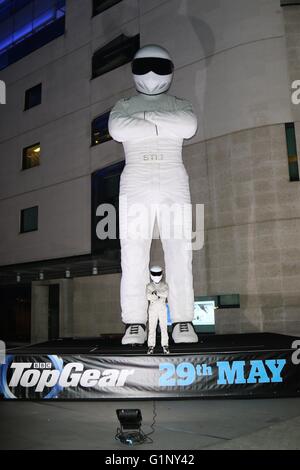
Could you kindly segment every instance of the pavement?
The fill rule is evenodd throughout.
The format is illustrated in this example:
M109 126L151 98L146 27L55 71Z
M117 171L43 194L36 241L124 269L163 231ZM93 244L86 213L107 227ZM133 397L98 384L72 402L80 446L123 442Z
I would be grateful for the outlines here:
M254 450L258 449L271 450L300 450L300 398L283 398L279 399L256 399L240 400L234 399L200 400L107 402L55 402L8 402L0 401L0 449L87 449L124 450L125 446L114 439L118 423L115 410L119 408L140 408L143 416L142 430L146 433L150 432L154 409L157 415L154 427L155 431L151 436L154 444L143 444L137 449L158 450L196 450L207 449Z

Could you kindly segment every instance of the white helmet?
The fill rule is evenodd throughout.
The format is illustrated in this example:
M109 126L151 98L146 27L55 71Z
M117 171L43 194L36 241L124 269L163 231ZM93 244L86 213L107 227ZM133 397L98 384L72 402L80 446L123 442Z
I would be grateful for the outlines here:
M150 276L152 281L157 284L160 282L163 276L163 269L159 266L152 266L150 269Z
M135 55L132 64L132 72L137 91L143 94L150 95L157 95L166 92L170 87L173 76L174 65L168 52L162 47L155 45L148 45L139 49Z

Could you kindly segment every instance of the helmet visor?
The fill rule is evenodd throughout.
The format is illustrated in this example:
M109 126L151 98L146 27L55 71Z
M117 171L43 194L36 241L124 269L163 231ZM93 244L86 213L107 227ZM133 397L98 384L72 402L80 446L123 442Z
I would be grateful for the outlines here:
M172 61L168 59L158 58L138 58L133 60L132 65L132 73L135 75L144 75L152 71L158 75L169 75L173 73L174 67Z
M151 276L155 278L158 278L162 276L162 271L156 272L150 271Z

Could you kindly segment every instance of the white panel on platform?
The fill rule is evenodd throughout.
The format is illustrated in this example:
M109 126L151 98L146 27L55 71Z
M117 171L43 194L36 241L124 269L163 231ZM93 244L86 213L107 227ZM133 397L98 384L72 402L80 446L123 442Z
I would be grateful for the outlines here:
M215 325L215 302L212 300L209 300L205 301L196 301L194 304L194 315L193 324L196 326L200 326Z

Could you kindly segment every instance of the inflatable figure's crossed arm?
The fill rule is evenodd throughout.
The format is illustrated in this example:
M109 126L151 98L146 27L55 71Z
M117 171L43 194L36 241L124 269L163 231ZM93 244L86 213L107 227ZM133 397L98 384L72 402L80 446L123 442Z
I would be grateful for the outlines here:
M132 116L127 113L125 107L125 100L121 100L116 103L110 114L108 126L109 128L109 132L113 139L119 142L123 142L137 139L153 137L153 136L157 135L156 129L156 125L142 118L136 116Z
M125 107L126 100L120 100L111 111L109 121L109 132L113 139L119 142L123 142L157 136L168 137L175 137L185 139L189 139L196 133L197 127L197 119L190 103L184 100L177 100L179 105L175 111L156 111L140 112L129 115Z
M147 296L147 300L152 301L158 300L157 299L158 297L162 298L167 299L168 295L168 285L164 283L162 286L155 286L155 289L152 283L151 283L147 285L146 292ZM156 290L156 294L152 293Z
M158 132L164 136L172 136L184 139L188 139L194 136L197 130L197 120L196 116L193 111L192 106L186 101L180 100L181 105L180 108L175 111L163 111L145 112L145 119L155 124L158 128Z

